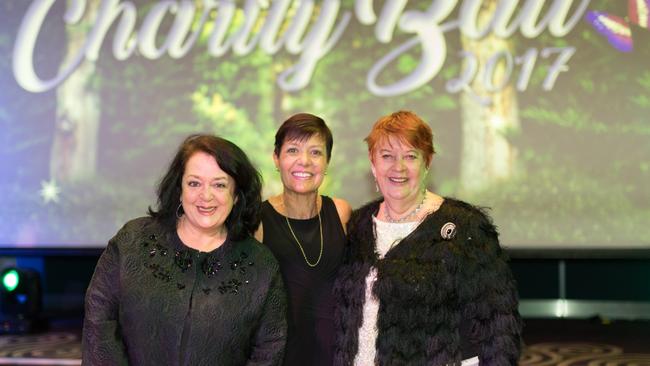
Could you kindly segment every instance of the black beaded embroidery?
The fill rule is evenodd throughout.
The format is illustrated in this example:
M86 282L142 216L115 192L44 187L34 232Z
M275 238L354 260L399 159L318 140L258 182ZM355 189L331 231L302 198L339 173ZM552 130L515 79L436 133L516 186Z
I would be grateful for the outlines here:
M201 262L201 269L204 274L209 277L214 276L223 269L222 258L215 255L209 255ZM148 240L144 240L139 244L148 251L149 257L153 258L157 255L164 257L168 255L168 249L160 244L156 244L157 238L155 234L148 235ZM238 294L241 286L251 283L248 279L243 279L233 278L227 281L222 281L218 288L219 294ZM239 252L239 258L229 262L230 267L234 274L245 275L248 267L252 267L255 264L251 261L247 261L248 255L246 252ZM185 272L193 266L193 256L191 251L187 250L176 250L174 257L174 264ZM150 263L145 266L151 271L154 278L160 279L166 282L171 282L173 277L171 271L156 263ZM186 288L185 284L176 282L177 289L182 290ZM212 292L212 288L202 288L203 293L208 295Z
M234 294L238 294L239 290L239 288L242 284L242 282L236 279L231 279L230 281L226 282L222 281L221 284L218 288L219 292L222 294L230 293Z
M202 263L202 269L203 273L209 277L213 277L216 273L222 269L221 258L215 258L217 257L212 255L208 255L204 260Z
M239 258L233 260L229 263L231 270L242 275L246 274L247 270L247 267L251 267L255 264L251 261L246 261L248 254L244 252L240 252ZM247 278L243 282L238 279L234 278L226 282L222 281L218 289L221 294L231 293L234 294L238 294L240 286L251 283Z
M166 256L167 254L167 249L164 247L158 244L157 244L149 250L149 255L150 257L154 257L157 253L161 255L162 256Z
M184 272L191 268L193 263L192 256L191 252L187 251L176 251L174 261L177 266Z
M154 263L155 264L150 264L147 266L151 271L154 277L162 280L166 282L170 282L172 277L170 271L167 270L163 268L159 265Z
M246 272L246 264L249 268L255 264L251 261L246 262L246 258L248 258L248 257L247 253L243 252L240 253L240 258L232 261L230 262L230 266L233 271L238 271L243 274L247 273Z

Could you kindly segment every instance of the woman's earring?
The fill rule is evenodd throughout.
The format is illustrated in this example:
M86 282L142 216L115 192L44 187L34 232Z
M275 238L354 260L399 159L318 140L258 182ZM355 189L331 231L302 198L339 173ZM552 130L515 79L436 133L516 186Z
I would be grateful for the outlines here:
M176 212L176 216L179 220L180 219L183 213L181 212L180 211L182 207L182 201L181 201L178 206Z
M377 182L375 178L375 188L376 192L379 192L379 187Z

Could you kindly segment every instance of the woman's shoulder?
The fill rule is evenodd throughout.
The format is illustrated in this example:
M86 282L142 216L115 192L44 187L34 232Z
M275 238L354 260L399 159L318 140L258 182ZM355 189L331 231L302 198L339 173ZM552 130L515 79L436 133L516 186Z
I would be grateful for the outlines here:
M356 209L352 211L348 224L348 233L354 233L364 228L371 226L372 220L372 216L378 211L380 203L382 202L382 198L380 198L375 200L371 201Z
M344 228L346 226L351 216L352 210L351 205L344 199L336 197L331 197L323 196L323 199L331 199L336 209L338 215Z
M331 199L331 200L335 206L339 211L346 210L350 213L352 211L351 207L348 201L342 198L331 196L332 197L327 196L323 196L323 198L327 199L327 198Z
M460 237L475 238L474 242L481 242L483 238L498 238L498 230L488 212L489 208L482 206L474 205L458 199L446 197L443 206L442 215L438 219L439 222L445 222L446 228L453 227ZM454 225L447 225L450 223Z
M273 196L268 197L265 201L262 202L262 206L269 206L274 209L277 210L277 208L283 205L283 199L282 194L278 194Z
M485 222L491 224L492 220L488 211L489 207L474 205L464 201L451 197L444 197L443 205L445 208L445 212L450 215L460 217L481 223Z
M352 217L357 218L372 215L378 210L379 206L383 200L383 198L379 198L368 202L352 211Z
M136 233L145 232L155 235L160 234L162 235L165 230L164 225L158 219L148 216L144 216L142 217L135 218L126 222L120 230L120 231L124 231Z
M157 223L156 219L150 216L142 216L144 217L140 217L132 219L126 222L122 228L122 230L136 230L144 228L153 225Z
M351 220L358 220L362 218L369 218L379 210L379 206L383 201L383 197L378 198L366 203L359 207L353 210L351 216Z
M139 240L157 241L164 236L164 232L163 225L156 219L149 216L137 218L127 221L111 240L117 244L124 244Z

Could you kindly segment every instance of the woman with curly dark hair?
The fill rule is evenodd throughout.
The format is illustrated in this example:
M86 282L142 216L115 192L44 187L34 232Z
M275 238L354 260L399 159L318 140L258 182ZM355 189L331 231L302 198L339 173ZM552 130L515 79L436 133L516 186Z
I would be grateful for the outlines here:
M261 203L261 177L242 150L230 141L211 135L192 135L182 143L159 185L157 207L149 210L149 216L129 221L109 242L97 265L86 295L86 308L83 332L83 363L94 365L125 364L140 365L245 365L278 365L282 360L286 335L286 297L277 261L269 251L251 236L259 224Z
M348 225L348 253L335 287L337 305L335 319L338 333L334 365L483 365L496 366L517 365L520 349L521 323L517 308L518 303L515 283L498 240L496 228L483 210L461 201L437 195L426 188L426 178L434 152L431 128L412 112L400 111L379 119L366 139L372 171L377 189L384 196L354 211Z

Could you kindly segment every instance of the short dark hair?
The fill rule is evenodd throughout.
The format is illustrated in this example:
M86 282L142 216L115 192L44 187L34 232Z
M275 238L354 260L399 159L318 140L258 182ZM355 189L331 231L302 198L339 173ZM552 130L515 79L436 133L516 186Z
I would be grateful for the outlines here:
M178 219L177 212L180 201L182 190L182 179L186 165L191 156L198 152L203 152L215 158L220 168L235 180L235 195L237 199L225 222L229 237L235 240L241 240L248 235L252 235L259 225L260 219L262 178L243 151L235 144L223 138L217 136L204 134L195 134L186 138L180 146L167 171L160 181L157 191L158 200L156 210L149 207L148 214L166 224L175 226Z
M325 139L327 161L330 162L333 144L333 138L330 130L323 119L317 116L307 113L298 113L285 120L276 133L275 138L275 145L274 152L276 156L280 155L281 148L285 141L299 140L301 141L307 139L316 134Z

